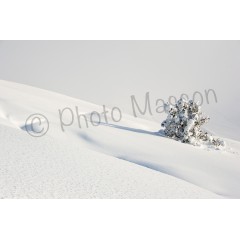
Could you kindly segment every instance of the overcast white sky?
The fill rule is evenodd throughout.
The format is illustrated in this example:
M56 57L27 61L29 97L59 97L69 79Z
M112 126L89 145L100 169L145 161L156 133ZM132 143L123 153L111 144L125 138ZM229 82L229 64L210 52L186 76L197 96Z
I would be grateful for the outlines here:
M143 103L145 92L150 91L153 107L157 98L166 98L170 95L180 96L181 92L191 94L195 91L204 92L204 89L212 88L216 91L219 101L218 108L226 107L230 104L239 102L240 58L240 41L235 41L0 41L0 79L22 83L58 92L92 102L109 106L118 106L127 112L131 112L130 95L135 94Z

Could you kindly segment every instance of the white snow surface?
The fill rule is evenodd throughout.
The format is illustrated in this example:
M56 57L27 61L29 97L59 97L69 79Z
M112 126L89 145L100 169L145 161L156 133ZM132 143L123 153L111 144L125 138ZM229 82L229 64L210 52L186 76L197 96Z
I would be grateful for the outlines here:
M239 184L240 180L240 142L235 140L225 139L227 146L224 150L218 150L185 144L166 138L158 132L161 127L159 123L124 114L120 122L112 121L110 112L107 114L108 118L107 123L102 114L100 126L92 126L90 122L88 129L83 120L81 129L78 124L75 108L78 107L79 112L89 117L91 112L95 111L102 113L102 106L97 105L48 91L16 83L0 80L0 87L0 198L240 198ZM49 124L49 131L43 137L32 137L27 132L28 128L25 124L27 117L35 113L40 113L47 117ZM74 120L72 126L66 126L64 133L61 129L58 109L71 108L74 113ZM64 119L66 122L71 120L69 112L65 111ZM220 121L219 126L223 125Z

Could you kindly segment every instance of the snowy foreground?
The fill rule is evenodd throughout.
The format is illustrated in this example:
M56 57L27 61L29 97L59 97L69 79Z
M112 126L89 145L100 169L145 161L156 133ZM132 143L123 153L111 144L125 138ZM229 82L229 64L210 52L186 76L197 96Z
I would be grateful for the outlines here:
M102 112L102 107L66 96L51 92L19 84L4 81L0 81L0 198L240 198L239 184L240 180L240 141L225 139L227 146L225 150L217 150L191 146L164 137L156 132L160 129L160 124L123 114L123 119L119 123L114 122L109 118L107 124L102 115L102 123L98 126L89 125L88 129L82 120L82 128L79 127L75 112L72 126L64 126L64 133L61 128L58 111L68 107L74 111L78 107L79 114L85 114L89 117L92 111ZM49 131L43 137L33 137L28 134L29 126L25 126L26 119L33 113L39 113L45 115L49 122ZM64 120L70 124L71 118L69 112L65 111ZM35 123L34 129L42 128Z

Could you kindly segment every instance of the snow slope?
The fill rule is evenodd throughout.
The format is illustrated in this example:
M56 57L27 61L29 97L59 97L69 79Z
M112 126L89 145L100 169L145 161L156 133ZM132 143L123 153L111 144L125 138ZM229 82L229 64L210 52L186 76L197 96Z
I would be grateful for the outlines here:
M59 94L15 83L0 80L0 137L1 141L0 156L0 198L7 198L220 198L224 197L231 198L240 198L240 189L238 185L240 178L240 142L229 139L225 139L228 145L224 151L196 147L180 143L162 136L158 132L160 125L155 122L132 117L124 114L122 120L117 123L111 120L111 114L108 114L108 122L101 115L102 123L98 126L85 126L79 127L76 114L74 113L73 125L65 127L63 133L59 119L59 109L70 108L74 111L77 105L79 113L86 114L89 120L91 111L103 112L103 107ZM43 137L33 137L28 134L29 126L25 127L26 119L33 113L40 113L47 117L49 124L49 131ZM64 121L71 122L71 115L66 111Z

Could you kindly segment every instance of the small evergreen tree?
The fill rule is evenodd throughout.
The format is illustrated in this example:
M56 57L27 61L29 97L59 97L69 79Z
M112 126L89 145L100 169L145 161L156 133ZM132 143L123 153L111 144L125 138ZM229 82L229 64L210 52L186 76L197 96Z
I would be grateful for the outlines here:
M214 138L207 132L201 129L202 125L208 122L210 118L206 116L204 116L199 105L191 100L187 101L182 98L174 105L166 104L165 110L168 114L167 119L162 122L161 126L165 128L164 132L166 136L185 143L189 143L195 145L199 145L203 142L210 144L218 148L222 147L226 144L222 140Z

